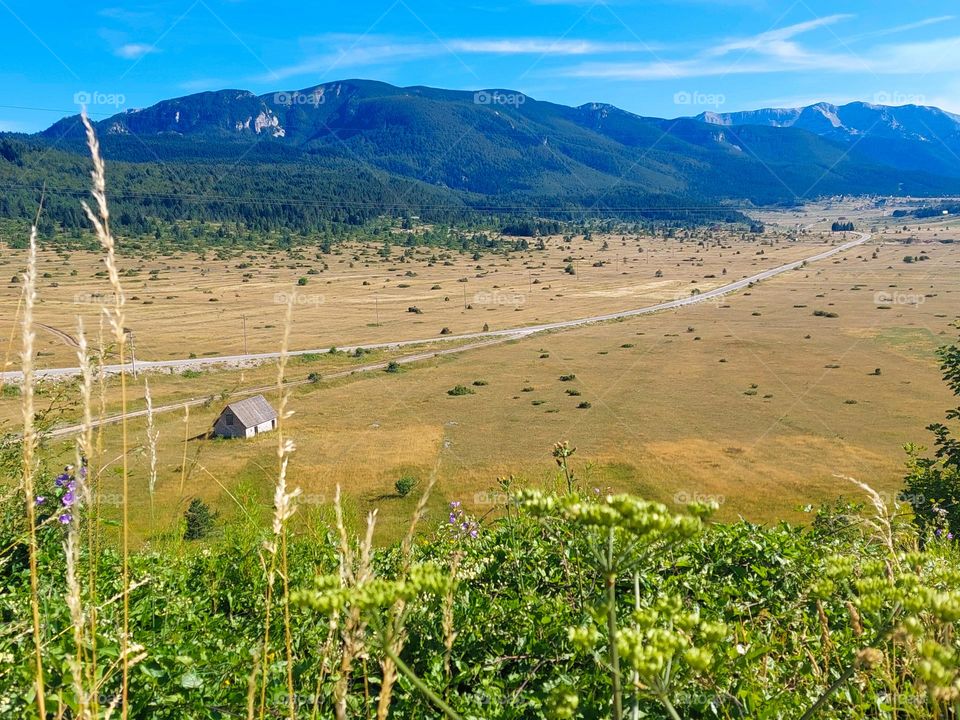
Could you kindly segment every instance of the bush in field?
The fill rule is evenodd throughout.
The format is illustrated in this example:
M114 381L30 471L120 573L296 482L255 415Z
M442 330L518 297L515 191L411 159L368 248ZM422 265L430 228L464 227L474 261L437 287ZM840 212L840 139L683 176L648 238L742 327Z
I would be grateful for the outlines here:
M447 395L454 396L462 396L472 394L475 392L470 388L463 385L459 384L447 391Z
M198 498L193 498L184 514L185 523L184 540L198 540L209 536L214 528L218 513L214 512L205 502Z
M405 497L418 485L418 480L412 476L408 475L402 475L395 483L395 490L400 497Z
M397 373L401 372L402 367L398 362L394 361L389 361L385 368L385 372L390 373Z

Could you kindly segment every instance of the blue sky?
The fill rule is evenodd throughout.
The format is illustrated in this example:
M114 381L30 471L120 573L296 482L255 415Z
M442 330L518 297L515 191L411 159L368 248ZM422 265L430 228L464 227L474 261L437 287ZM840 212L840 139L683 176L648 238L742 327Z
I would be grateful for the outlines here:
M0 66L0 130L36 131L77 110L76 100L88 100L91 114L100 116L203 90L242 88L259 93L303 88L323 82L356 77L377 79L400 85L427 85L458 89L509 88L536 98L574 105L594 101L609 102L639 114L673 117L708 110L731 111L766 106L792 106L821 100L931 104L960 113L960 9L955 0L925 0L921 2L782 0L404 0L284 3L261 0L193 0L115 3L0 0L0 43L5 51Z

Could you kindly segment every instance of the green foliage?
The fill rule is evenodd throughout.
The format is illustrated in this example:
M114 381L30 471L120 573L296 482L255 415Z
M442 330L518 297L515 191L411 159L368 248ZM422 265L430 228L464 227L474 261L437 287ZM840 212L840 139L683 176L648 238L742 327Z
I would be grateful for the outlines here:
M2 385L2 389L0 389L0 393L5 397L19 397L20 393L20 388L18 385L11 383L7 382Z
M447 395L454 396L463 396L467 395L474 394L474 392L470 387L463 385L459 384L447 391Z
M205 502L198 498L193 498L184 514L185 523L184 540L198 540L209 536L214 528L218 513L214 512Z
M405 497L417 486L419 481L414 477L410 475L403 475L396 481L394 486L397 493L400 497Z
M960 441L946 423L934 423L927 427L934 435L935 453L933 457L926 457L922 455L925 448L911 444L906 446L909 471L905 479L905 487L900 499L910 503L914 513L915 521L924 535L931 533L948 533L960 538ZM938 349L943 378L955 397L960 397L960 342ZM947 422L960 420L960 406L946 411Z
M390 613L402 601L405 644L397 655L404 667L391 704L392 718L437 717L429 692L457 717L496 720L613 717L618 699L623 716L678 717L798 718L824 697L816 717L864 720L898 696L899 718L949 717L958 680L956 629L960 613L960 554L951 542L933 538L918 552L915 535L891 513L892 534L877 534L877 523L849 505L820 510L808 527L706 524L709 506L695 504L682 513L627 495L602 496L588 489L561 495L527 491L509 500L510 482L504 480L499 519L476 523L457 506L446 521L416 541L408 568L399 545L376 550L370 575L354 584L341 579L338 534L317 518L290 535L289 581L294 599L290 622L298 716L309 717L314 698L321 717L332 717L336 679L325 669L340 663L340 644L328 640L331 621L341 631L354 610L363 624L352 635L367 659L354 665L346 687L348 707L360 708L379 691L380 664L390 650ZM179 548L145 549L131 556L132 577L149 580L130 597L131 635L147 652L131 676L130 717L166 720L246 715L247 679L263 643L264 600L267 584L259 556L269 532L256 505L250 504L215 537ZM0 505L4 564L0 573L0 608L7 617L26 617L30 606L19 503ZM31 655L29 636L13 632L0 637L1 704L7 717L30 717ZM286 681L282 605L275 595L266 690L268 716L285 716ZM45 524L40 533L41 591L52 599L63 594L63 527ZM49 660L72 653L69 615L63 602L50 602L44 609L44 648ZM106 598L115 592L122 568L104 527L103 552L82 558L83 577L92 568ZM117 603L105 603L98 614L98 653L116 658L120 615ZM49 661L47 681L50 694L72 706L69 671ZM118 694L119 681L115 674L100 688L104 699ZM570 461L574 450L558 445L557 463Z

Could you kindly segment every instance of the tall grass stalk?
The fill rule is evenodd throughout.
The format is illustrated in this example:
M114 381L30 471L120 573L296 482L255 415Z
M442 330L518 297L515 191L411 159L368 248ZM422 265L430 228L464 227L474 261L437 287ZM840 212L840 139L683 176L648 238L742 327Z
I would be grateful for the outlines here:
M264 717L268 674L269 647L273 590L278 563L282 586L282 608L283 616L288 712L290 720L296 720L296 702L293 681L292 631L290 621L290 603L286 523L296 510L295 498L301 493L299 487L288 493L286 480L289 459L295 448L294 443L283 436L284 421L293 413L287 409L288 395L284 386L292 321L293 302L295 295L292 291L288 296L280 355L278 360L277 385L278 398L277 441L278 473L274 496L274 513L271 538L264 543L269 558L265 563L267 579L263 650L261 673L260 715Z
M377 514L375 510L368 515L366 535L360 545L359 562L355 559L343 512L341 487L337 484L334 500L335 520L339 538L337 549L338 554L340 582L343 587L352 587L368 581L373 577L372 558L372 544ZM342 628L340 635L340 664L339 671L334 687L334 712L337 720L343 720L347 717L346 704L348 686L354 660L364 653L366 645L366 625L357 606L351 606L346 612L341 624Z
M126 330L125 325L125 297L120 280L115 251L115 241L110 228L110 214L106 196L106 169L95 132L84 110L81 115L93 164L91 194L95 202L95 212L85 200L81 205L93 227L104 254L104 261L113 295L113 305L104 311L118 349L119 363L122 369L125 362ZM131 651L129 632L130 610L129 595L130 579L129 556L129 490L127 400L126 373L121 369L120 378L121 399L122 473L121 532L122 544L122 579L123 597L122 628L120 638L120 650L122 665L122 688L120 710L123 720L128 717L129 677Z
M27 269L24 275L24 309L22 321L22 351L21 356L22 380L21 404L23 428L22 438L22 479L25 499L29 538L29 558L32 628L35 658L35 681L38 711L41 718L46 718L44 671L43 667L39 599L39 579L37 559L36 513L34 483L34 469L37 434L34 419L34 343L33 312L37 297L36 287L37 269L37 229L33 225L30 235Z
M190 408L189 404L184 404L184 416L183 420L184 426L184 434L180 484L179 493L182 498L186 476L187 456L187 452L189 440L189 420Z
M146 409L146 431L149 466L148 487L151 515L151 525L155 525L155 491L158 473L157 465L158 461L158 451L159 431L156 427L154 420L153 403L148 379L144 377L144 386Z
M378 720L384 720L388 717L392 696L392 690L397 678L398 664L396 660L402 651L406 638L404 627L406 603L401 598L391 605L385 626L386 636L384 640L384 655L381 661L381 689L378 701L377 716ZM416 507L406 534L401 544L402 562L399 574L401 578L406 578L413 560L413 552L416 529L425 514L430 495L437 481L439 461L433 471Z
M72 682L77 703L77 717L82 719L91 717L96 707L91 707L92 689L95 682L95 672L87 669L89 662L86 637L87 623L83 606L80 581L78 576L81 512L88 513L92 505L92 498L88 481L88 462L92 440L92 395L94 379L83 325L80 319L78 328L77 355L81 378L80 388L82 411L81 431L75 444L74 489L76 500L73 507L65 541L67 594L66 601L71 616L71 626L75 647L75 654L71 661ZM95 623L91 628L90 646L95 642L96 628ZM88 529L92 521L88 516L87 521Z

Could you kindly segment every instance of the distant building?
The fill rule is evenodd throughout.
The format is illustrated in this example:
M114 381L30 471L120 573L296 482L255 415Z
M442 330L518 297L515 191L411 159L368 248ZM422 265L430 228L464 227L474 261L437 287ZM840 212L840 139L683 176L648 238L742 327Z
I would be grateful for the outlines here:
M249 398L231 403L225 407L214 424L213 432L215 436L231 438L251 438L261 433L276 429L278 414L261 394Z

